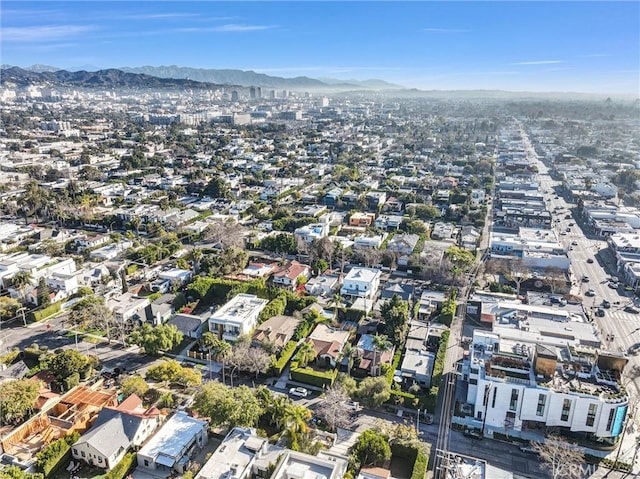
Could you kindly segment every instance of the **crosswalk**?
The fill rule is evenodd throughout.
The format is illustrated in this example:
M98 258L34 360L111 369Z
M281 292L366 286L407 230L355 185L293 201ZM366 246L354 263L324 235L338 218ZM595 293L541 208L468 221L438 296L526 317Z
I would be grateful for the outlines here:
M637 315L625 312L621 310L614 310L610 309L605 311L605 318L610 318L619 321L631 322L636 323L640 326L640 315Z

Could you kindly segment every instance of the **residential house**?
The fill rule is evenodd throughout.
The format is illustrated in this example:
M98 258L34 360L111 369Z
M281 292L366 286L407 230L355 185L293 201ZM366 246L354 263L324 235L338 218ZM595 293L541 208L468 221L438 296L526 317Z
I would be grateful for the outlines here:
M386 250L395 253L399 256L410 256L418 243L420 239L420 235L415 234L404 233L406 234L398 234L393 237L389 242Z
M278 463L279 456L285 451L282 447L270 444L266 439L257 435L255 429L234 427L227 435L198 473L195 479L249 479L253 477L267 477L267 472L272 465Z
M257 278L267 278L277 267L277 263L271 263L271 264L255 262L250 262L247 267L242 270L240 274L241 276L245 276L252 279Z
M151 436L164 420L164 416L156 407L146 408L142 407L142 401L137 395L133 394L116 407L106 407L101 410L91 429L84 434L72 447L72 456L91 465L110 470L117 464L131 448L139 447Z
M377 295L380 284L381 275L381 271L373 268L357 267L353 267L348 273L344 279L340 294L344 297L374 299Z
M418 319L422 321L429 321L434 313L441 308L442 305L447 298L447 293L443 291L427 290L423 290L419 302Z
M310 335L307 340L313 343L313 346L316 353L316 360L319 364L323 364L329 367L335 367L339 359L341 353L350 336L350 332L333 328L324 324L318 324Z
M377 376L381 374L383 364L391 365L394 353L393 346L386 350L382 351L377 348L374 341L375 336L368 334L363 334L358 341L356 348L358 352L358 358L355 363L353 370L354 374Z
M183 474L190 465L191 459L208 443L208 422L191 417L184 412L178 410L162 427L137 453L138 467L152 471L156 474L169 475L176 473Z
M365 195L365 199L368 207L371 210L378 211L385 203L387 199L387 193L380 191L370 191Z
M357 212L349 215L349 226L356 227L370 227L374 223L375 219L375 213Z
M385 301L390 300L395 296L397 296L404 301L410 304L413 298L414 288L411 284L406 284L394 282L386 285L381 294L380 298Z
M363 234L357 236L354 240L353 247L360 248L377 249L381 247L387 234L381 235L369 235Z
M409 327L403 360L400 366L400 373L404 386L408 388L415 384L423 388L430 387L432 374L435 361L435 351L437 351L438 340L437 337L441 333L438 329L436 335L431 334L432 328L421 322L411 321ZM437 341L433 342L429 340L433 335Z
M141 325L146 319L146 310L150 303L148 298L139 297L129 292L127 292L111 298L107 301L107 307L113 311L116 320L124 326L126 330L131 330L135 327Z
M253 342L260 345L264 345L277 350L282 349L292 338L297 327L301 320L292 316L275 316L268 319L261 324L257 326L253 334Z
M325 273L313 278L309 279L305 285L305 290L310 294L314 296L319 296L330 297L340 288L340 274Z
M375 219L375 224L376 228L387 231L394 231L398 230L400 226L403 221L402 215L396 215L382 214Z
M300 280L307 280L311 274L311 268L307 265L302 264L296 261L290 261L273 273L272 280L274 284L290 289L295 289L299 283Z
M321 223L315 223L295 229L294 233L294 237L298 240L303 241L306 243L311 243L316 240L329 236L330 227L329 223Z
M269 300L258 298L257 296L249 294L238 294L224 305L212 314L209 319L209 331L217 333L220 338L230 342L237 340L240 335L249 334L257 324L259 316L262 311L267 304Z
M90 249L97 248L106 244L111 241L110 236L105 234L106 235L100 235L92 236L84 235L79 237L74 240L74 243L78 252L81 252Z
M286 450L280 462L271 476L271 479L305 479L312 478L335 479L341 479L345 475L348 464L348 458L326 452L321 452L316 456L300 452Z
M163 295L155 299L146 310L147 314L147 321L156 326L164 323L170 319L174 313L173 303L176 297L176 294L163 294Z
M184 337L192 339L198 339L202 336L204 323L208 320L199 316L182 313L178 313L167 321L167 324L175 326L182 333Z

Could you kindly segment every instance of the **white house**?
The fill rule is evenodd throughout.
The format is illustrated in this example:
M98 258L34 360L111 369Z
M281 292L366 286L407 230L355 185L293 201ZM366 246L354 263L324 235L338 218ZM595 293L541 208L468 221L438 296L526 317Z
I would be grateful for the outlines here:
M170 418L162 427L137 453L138 467L154 471L166 477L176 472L180 474L184 473L192 455L196 454L208 441L208 422L191 417L184 412L179 411Z
M330 227L330 223L315 223L295 229L294 234L295 238L305 242L310 243L315 240L323 238L329 236Z
M367 299L373 299L377 294L380 285L381 271L373 268L353 267L348 273L344 279L340 293L342 296L366 298Z
M595 440L610 439L621 435L625 421L629 399L619 380L628 359L621 353L604 351L593 347L582 346L575 340L558 341L554 338L539 342L534 332L533 341L527 341L529 330L516 330L507 332L509 336L477 330L474 334L468 362L463 366L463 373L469 382L467 401L473 408L473 418L470 425L491 436L494 431L504 433L506 428L511 436L518 436L522 431L542 427L561 427L569 431L583 433Z
M209 319L209 331L213 332L217 332L220 337L226 341L234 342L240 335L249 334L257 324L259 315L267 304L269 300L258 298L257 296L249 294L238 294L219 309L213 313Z
M153 407L147 409L142 407L142 400L133 393L116 408L103 407L91 428L72 446L72 456L91 465L109 470L117 465L131 447L139 447L152 435L166 417L157 408Z

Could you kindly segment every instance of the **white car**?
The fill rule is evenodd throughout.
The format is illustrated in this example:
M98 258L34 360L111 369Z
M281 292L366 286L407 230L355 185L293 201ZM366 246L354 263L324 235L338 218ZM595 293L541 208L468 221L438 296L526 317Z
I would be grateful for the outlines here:
M309 392L306 388L300 387L294 387L289 390L289 394L292 396L301 397L307 397L309 393Z
M361 408L359 402L353 401L345 401L345 403L344 403L348 409L355 411L359 411Z

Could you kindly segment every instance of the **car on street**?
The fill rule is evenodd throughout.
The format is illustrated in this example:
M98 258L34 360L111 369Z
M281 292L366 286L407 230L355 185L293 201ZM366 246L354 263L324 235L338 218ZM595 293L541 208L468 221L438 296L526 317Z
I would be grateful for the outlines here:
M612 306L611 305L610 301L606 300L603 300L602 305L603 308L608 309Z
M590 281L590 280L589 276L585 275L584 275L581 280L584 283L586 283Z
M633 306L629 305L624 308L624 311L632 314L636 314L640 313L640 310Z
M608 287L612 289L617 289L619 285L617 282L610 281L608 284Z
M595 313L597 317L603 317L605 316L605 312L604 309L600 308L598 308Z
M591 264L594 263L594 259L592 258L588 258L587 261L587 263Z
M294 387L289 390L289 394L292 396L301 397L307 397L309 393L309 392L306 388L300 387Z
M578 242L576 241L572 241L571 245L574 246L578 246Z
M594 297L596 294L594 290L592 289L590 289L585 292L586 297L587 296L590 297Z
M355 411L359 411L361 408L359 402L353 401L345 401L344 403L346 407L350 410Z
M522 445L524 446L520 446L519 449L520 451L526 454L530 454L537 455L539 454L539 451L533 447L529 445Z
M463 433L464 436L469 437L475 439L482 439L483 437L482 433L480 430L476 429L466 428Z

